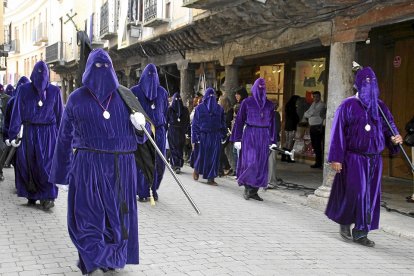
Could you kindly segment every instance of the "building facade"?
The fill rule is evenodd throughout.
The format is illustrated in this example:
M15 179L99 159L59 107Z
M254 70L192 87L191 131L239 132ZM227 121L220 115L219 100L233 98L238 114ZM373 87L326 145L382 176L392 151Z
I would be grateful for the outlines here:
M136 84L142 71L146 64L153 63L158 66L162 84L171 94L180 90L184 103L208 85L223 91L233 100L234 91L242 85L249 89L258 76L266 79L270 100L279 101L283 118L283 106L292 95L298 95L307 101L313 91L320 91L328 105L325 139L325 155L327 154L330 136L330 128L335 110L344 98L353 94L353 75L351 67L353 59L365 66L370 65L377 72L383 99L390 106L400 130L413 115L413 88L410 75L414 62L411 50L414 45L414 2L405 0L375 1L335 0L326 1L232 0L135 0L49 1L43 0L30 5L28 0L20 10L6 12L4 25L11 23L11 39L21 39L20 52L9 52L6 80L12 82L19 75L27 73L37 59L45 59L52 71L58 75L65 98L79 84L80 52L77 36L81 30L88 36L92 48L101 47L107 49L112 58L120 82L129 87ZM392 158L384 152L384 175L409 179L413 176L400 156ZM315 193L315 198L324 200L329 194L332 174L325 164L324 173L324 183ZM299 158L306 160L313 158L309 140L304 128Z

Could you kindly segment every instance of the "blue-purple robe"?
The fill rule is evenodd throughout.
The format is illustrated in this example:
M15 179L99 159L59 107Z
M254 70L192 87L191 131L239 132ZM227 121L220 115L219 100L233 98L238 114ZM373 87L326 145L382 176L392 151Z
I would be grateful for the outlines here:
M168 105L168 93L160 84L156 66L153 64L148 64L144 69L139 82L136 86L132 87L131 90L138 99L146 113L150 118L154 124L155 128L155 142L165 157L166 151L166 116ZM155 167L154 182L151 189L155 198L158 198L157 191L162 180L165 169L165 164L157 154L155 162ZM142 172L138 170L139 175L138 178L138 184L137 193L140 198L147 198L150 196L149 189L150 186L146 179L143 177Z
M63 109L63 105L59 88L48 83L49 78L47 65L42 61L38 61L34 67L31 77L32 83L28 83L20 86L19 90L12 113L8 134L10 141L16 138L20 130L21 125L24 124L23 135L21 143L16 152L16 157L15 178L18 196L34 200L54 200L58 195L58 190L55 184L48 181L57 134L61 120ZM39 105L40 100L42 106Z
M353 96L344 100L336 111L331 133L331 143L328 158L328 162L337 162L342 164L342 171L336 174L325 214L335 222L344 225L355 223L355 228L366 232L377 229L379 225L381 192L381 180L383 163L381 153L387 145L392 154L398 152L398 147L392 145L390 138L392 134L383 119L373 120L370 114L366 111L358 97ZM378 100L378 104L386 115L396 134L398 134L392 115L387 107L382 101ZM368 122L370 126L370 132L365 129Z
M173 167L177 168L181 168L184 163L183 152L186 140L185 135L188 131L189 126L190 122L189 112L187 108L183 106L182 100L177 92L173 96L171 105L168 107L167 114L167 118L168 132L167 136L171 155L170 162Z
M82 79L84 86L74 91L68 98L58 137L50 175L50 182L69 185L68 200L68 228L70 236L79 253L80 260L78 265L83 274L90 273L99 268L105 271L109 269L123 268L127 264L138 264L139 260L137 207L136 200L137 171L134 155L137 145L137 140L127 107L116 90L119 85L109 56L103 49L91 51L88 59L85 72ZM109 120L103 117L104 108L111 114ZM103 65L96 68L95 63L99 63ZM103 64L108 64L107 68Z
M202 175L204 179L213 179L218 176L220 156L221 143L226 137L226 127L224 113L223 109L217 102L214 89L208 88L205 93L203 100L195 109L194 117L192 122L191 137L192 143L198 145L198 149L193 152L196 154L194 162L194 167L195 171Z
M8 84L5 90L5 93L10 96L12 96L12 93L13 95L15 89L14 89L13 85L9 84Z
M29 83L30 81L27 77L23 76L22 76L16 85L16 87L13 91L9 100L7 104L6 109L4 120L3 137L5 140L9 138L8 132L9 130L12 112L17 94L20 86L26 83Z
M239 186L246 185L258 188L267 186L268 182L268 171L269 145L276 143L275 124L275 119L274 104L266 98L265 83L263 79L259 78L252 87L252 92L253 96L249 97L243 101L238 112L230 140L233 142L241 142L241 150L238 161L236 174Z

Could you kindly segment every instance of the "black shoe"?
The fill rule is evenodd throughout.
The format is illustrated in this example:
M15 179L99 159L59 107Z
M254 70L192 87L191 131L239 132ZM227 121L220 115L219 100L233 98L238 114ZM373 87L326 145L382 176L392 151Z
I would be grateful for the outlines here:
M176 168L175 171L176 174L180 174L181 172L180 168Z
M353 238L351 234L350 225L340 225L340 234L343 239L347 241L349 241L353 239Z
M370 247L374 247L375 246L375 242L370 240L365 236L364 237L357 239L352 240L356 243L360 244L364 246Z
M28 199L27 206L35 206L36 204L36 200L30 199Z
M146 202L149 200L145 197L139 197L138 200L140 202Z
M4 181L5 178L4 177L2 173L0 175L0 181Z
M48 210L54 207L54 201L52 200L44 200L46 201L42 201L41 204L41 205L44 210Z
M322 168L322 165L315 164L313 165L309 166L312 168Z
M260 201L264 201L263 200L256 192L256 194L250 195L250 198Z

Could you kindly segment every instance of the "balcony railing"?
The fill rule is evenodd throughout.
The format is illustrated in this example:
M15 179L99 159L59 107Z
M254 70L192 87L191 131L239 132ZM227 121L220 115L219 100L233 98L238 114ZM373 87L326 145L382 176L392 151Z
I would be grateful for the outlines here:
M240 2L240 0L183 0L183 2L182 6L188 8L204 9L206 10L220 8L224 6L228 6L237 3L235 2Z
M158 5L157 1L155 0L147 0L145 1L144 12L144 19L143 26L148 27L155 27L169 22L169 20L165 18L163 14L162 13L162 6Z
M69 43L56 42L56 43L50 45L46 47L46 58L45 62L48 64L54 64L54 65L58 64L63 66L64 65L73 61L78 60L79 60L79 53L78 48L79 48L77 44Z
M16 39L14 40L12 40L10 45L10 49L9 53L20 53L20 40Z
M47 64L54 63L58 62L62 60L62 44L61 42L57 42L55 43L50 45L46 47L45 61Z
M104 3L101 7L100 18L100 38L103 39L110 39L116 36L117 35L118 23L119 0L108 0L108 1Z
M37 43L46 42L48 41L48 39L46 25L45 23L40 23L37 28L36 37L36 41Z

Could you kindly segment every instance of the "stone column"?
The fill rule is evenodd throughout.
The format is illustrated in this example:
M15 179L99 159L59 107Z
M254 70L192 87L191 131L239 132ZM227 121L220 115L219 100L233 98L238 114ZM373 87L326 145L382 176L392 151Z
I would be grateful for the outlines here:
M324 160L327 160L327 156L329 151L330 141L330 133L335 112L337 108L343 100L353 94L353 80L354 76L352 70L352 61L354 60L355 52L355 43L342 43L336 42L331 44L329 69L328 84L327 112L326 117L325 140L324 153L325 153ZM323 177L323 184L316 190L314 194L308 197L308 205L324 211L329 197L332 184L335 176L335 171L331 170L329 164L325 162L324 164Z
M74 77L71 76L68 81L68 94L72 93L74 90Z
M179 69L180 73L180 93L182 100L185 106L187 103L188 99L192 99L194 96L195 73L195 71L193 67L189 64L189 60L185 60L177 62L177 68Z
M233 64L231 65L225 65L225 78L224 87L223 89L226 93L230 100L233 105L235 102L235 91L239 86L239 79L238 75L239 71L239 65Z
M66 92L67 88L66 90L67 86L66 88L66 79L64 78L62 78L61 83L61 92L63 103L66 103L67 101L67 97L68 99Z

